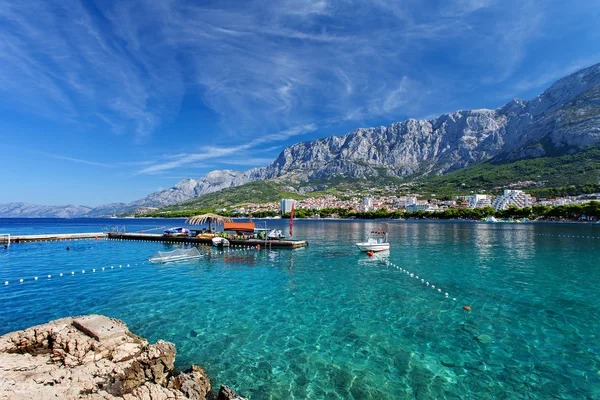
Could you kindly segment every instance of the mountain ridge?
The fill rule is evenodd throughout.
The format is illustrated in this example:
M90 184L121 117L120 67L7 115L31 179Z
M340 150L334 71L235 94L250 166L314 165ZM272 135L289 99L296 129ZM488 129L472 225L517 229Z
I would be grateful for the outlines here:
M97 216L130 211L140 207L161 207L258 180L274 179L298 184L335 177L349 177L363 179L379 175L384 171L387 176L398 178L441 175L487 160L506 162L555 154L566 154L572 149L600 142L600 62L558 80L532 100L514 99L495 109L460 110L427 120L410 119L385 126L357 129L342 136L331 136L287 146L269 166L243 171L215 170L198 179L185 179L166 190L152 193L145 198L128 203L117 203L91 208L85 213L85 208L69 208L73 216ZM6 216L5 208L0 204L0 216Z

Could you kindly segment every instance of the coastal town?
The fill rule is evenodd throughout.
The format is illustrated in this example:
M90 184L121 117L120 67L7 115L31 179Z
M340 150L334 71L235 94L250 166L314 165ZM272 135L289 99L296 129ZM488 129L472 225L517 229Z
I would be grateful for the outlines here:
M600 193L586 194L562 197L537 199L521 190L505 189L502 194L497 196L486 194L474 194L467 196L454 196L449 199L427 198L418 194L413 194L398 196L361 195L357 193L351 193L341 197L330 195L319 197L310 197L298 200L290 199L282 199L278 202L256 203L248 203L242 206L231 208L220 208L215 211L233 214L285 214L291 212L293 204L295 210L301 210L314 211L315 216L319 215L318 211L326 209L342 209L347 210L351 213L361 213L382 210L389 213L398 212L442 212L447 210L480 209L489 207L496 211L500 211L515 207L521 209L536 206L555 207L569 205L581 205L600 200Z

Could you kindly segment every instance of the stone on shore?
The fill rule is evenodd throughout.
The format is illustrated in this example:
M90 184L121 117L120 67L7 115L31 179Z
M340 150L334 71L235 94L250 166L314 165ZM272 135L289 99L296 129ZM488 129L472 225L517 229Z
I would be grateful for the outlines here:
M189 372L172 375L176 350L172 343L161 341L151 345L144 339L131 333L122 321L99 315L90 315L82 317L60 319L45 324L0 336L0 397L13 400L39 398L72 399L115 399L136 400L186 399L201 400L214 397L208 376L200 367L194 366Z

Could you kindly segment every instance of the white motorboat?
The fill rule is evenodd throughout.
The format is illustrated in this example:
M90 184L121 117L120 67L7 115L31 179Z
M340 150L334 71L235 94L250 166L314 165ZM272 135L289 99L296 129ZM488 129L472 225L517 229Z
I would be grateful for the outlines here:
M168 252L164 252L158 251L149 261L153 263L162 263L179 261L183 261L200 258L202 256L196 247L188 249L178 249Z
M172 227L174 228L165 229L163 235L173 237L182 236L186 237L189 236L190 231L186 228L178 227Z
M228 239L221 237L214 237L213 239L212 237L212 242L213 246L218 247L229 247L230 245L230 243Z
M366 242L355 243L356 245L361 251L366 252L372 251L373 252L378 252L385 251L390 249L390 245L388 242L387 232L380 232L372 231Z

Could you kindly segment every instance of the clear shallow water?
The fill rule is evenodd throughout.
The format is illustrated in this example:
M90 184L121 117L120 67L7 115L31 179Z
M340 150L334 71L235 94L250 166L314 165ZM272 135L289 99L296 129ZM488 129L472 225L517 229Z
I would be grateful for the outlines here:
M204 366L216 386L226 383L249 398L371 398L375 399L478 398L579 399L600 398L600 347L598 336L600 325L600 226L399 222L388 223L392 246L391 254L370 259L357 251L352 243L362 240L366 232L383 227L379 222L337 221L295 221L295 237L309 239L310 247L299 250L262 251L244 250L218 255L203 247L208 256L198 262L155 265L146 262L156 251L175 248L168 244L95 240L17 244L0 251L0 281L10 280L11 284L0 287L0 334L70 315L100 313L124 320L132 331L153 341L164 339L174 342L178 348L177 367L186 368L193 363ZM181 223L176 221L120 220L57 220L21 227L22 233L59 232L95 231L107 221L125 223L131 231ZM441 288L442 294L386 263L385 259ZM270 226L286 227L287 221L269 221ZM11 231L4 220L0 220L0 232ZM472 312L463 311L462 305L471 305Z

